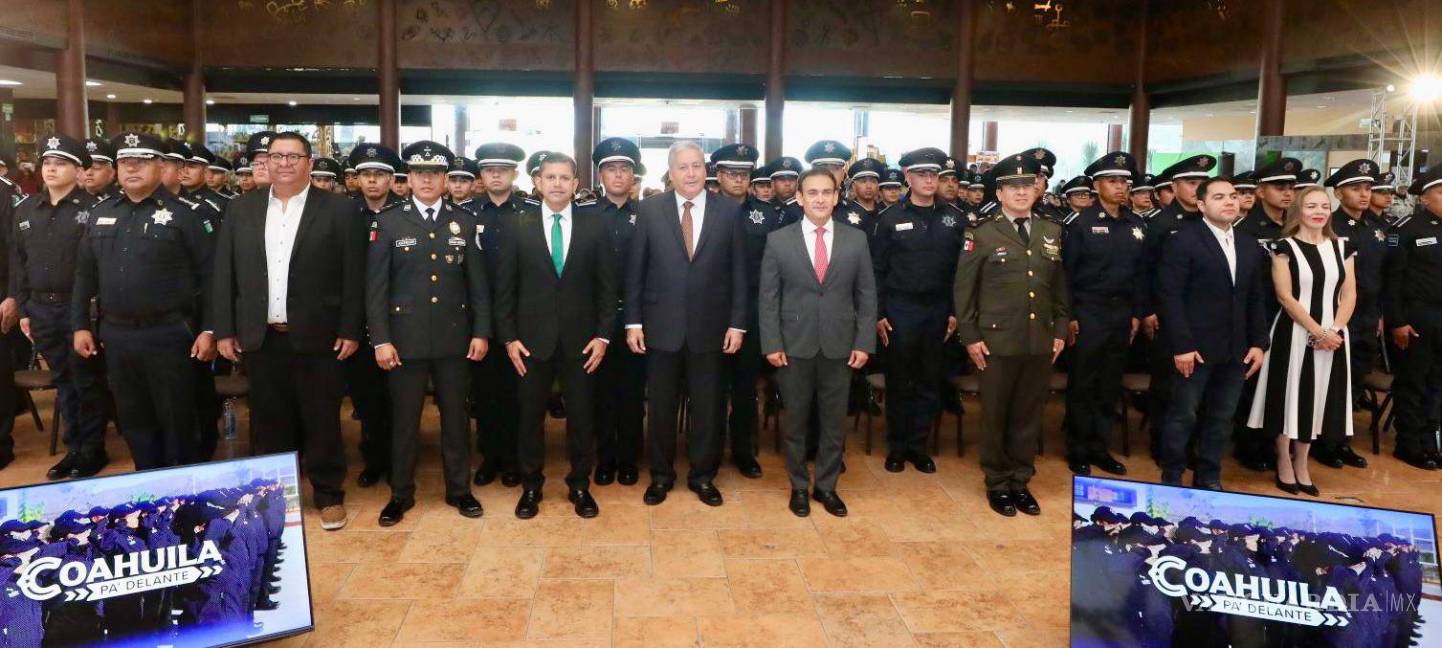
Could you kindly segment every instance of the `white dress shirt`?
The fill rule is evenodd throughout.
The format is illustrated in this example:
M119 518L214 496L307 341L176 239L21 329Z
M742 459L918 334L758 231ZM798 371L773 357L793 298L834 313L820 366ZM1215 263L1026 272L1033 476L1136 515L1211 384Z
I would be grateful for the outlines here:
M816 263L815 253L816 235L818 231L824 229L823 242L827 253L828 267L834 258L833 245L835 224L830 219L819 228L807 218L802 227L804 245L814 270Z
M310 188L308 183L306 188L283 204L274 194L274 187L270 190L264 230L264 238L267 269L268 294L267 311L267 324L286 324L288 320L287 308L289 268L298 229Z
M683 197L678 191L675 195L678 214L678 224L684 216L685 211L684 202L692 202L691 212L693 223L691 249L694 253L698 246L704 220L705 207L708 191L703 189L695 198L688 199Z
M439 199L432 205L427 205L412 195L412 201L416 208L420 217L428 222L433 222L440 217L442 210L443 198ZM427 219L426 209L432 210L431 216Z
M1233 284L1236 284L1237 260L1234 230L1230 228L1223 230L1215 226L1210 222L1203 219L1207 227L1215 237L1226 257Z
M569 202L559 213L562 217L560 222L562 233L562 250L563 268L565 260L569 258L569 248L572 238L573 222L572 207ZM558 212L552 211L550 207L543 204L543 221L542 228L546 243L546 249L548 253L552 250L552 228L555 221L554 216Z

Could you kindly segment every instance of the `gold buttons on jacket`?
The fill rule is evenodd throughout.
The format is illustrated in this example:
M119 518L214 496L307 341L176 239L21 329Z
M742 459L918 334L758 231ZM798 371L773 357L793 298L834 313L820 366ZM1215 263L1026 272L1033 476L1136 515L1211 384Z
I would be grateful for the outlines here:
M434 304L437 303L438 303L438 297L432 297L430 301Z
M431 260L435 260L437 259L437 255L436 253L432 253L430 256Z
M429 233L429 238L434 239L436 238L436 236L434 232L430 232L432 233Z
M437 282L438 280L438 276L433 274L430 278L433 283Z
M1034 313L1030 313L1029 315L1029 319L1035 320L1036 318L1036 314Z

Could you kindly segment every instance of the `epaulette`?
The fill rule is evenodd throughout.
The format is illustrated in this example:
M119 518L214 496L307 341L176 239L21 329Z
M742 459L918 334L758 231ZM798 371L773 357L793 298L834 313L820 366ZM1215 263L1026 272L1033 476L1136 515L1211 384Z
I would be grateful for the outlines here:
M795 195L783 203L786 205L790 205L797 204L798 201Z
M1062 221L1062 225L1069 225L1077 219L1080 213L1076 211L1073 211L1066 217Z
M13 205L16 208L18 208L26 203L31 199L38 195L39 193L21 197L21 199ZM0 179L4 179L1 176Z
M522 199L523 203L533 206L540 206L541 202L532 198L527 197Z
M1400 229L1412 220L1412 215L1407 215L1400 218L1393 223L1392 227Z
M377 215L385 212L407 203L408 201L404 200L400 200L383 205L380 209L376 211Z
M589 200L575 202L574 205L581 207L587 207L596 205L597 201L594 199L587 199Z
M200 203L191 201L185 198L178 196L174 196L177 201L189 207L193 210L199 209Z
M887 205L883 206L877 213L877 217L880 218L880 216L886 213L886 212L900 203L893 203L895 204Z
M212 201L207 198L201 198L202 202L203 201L211 207L216 211L219 212L223 211L220 206L219 206Z

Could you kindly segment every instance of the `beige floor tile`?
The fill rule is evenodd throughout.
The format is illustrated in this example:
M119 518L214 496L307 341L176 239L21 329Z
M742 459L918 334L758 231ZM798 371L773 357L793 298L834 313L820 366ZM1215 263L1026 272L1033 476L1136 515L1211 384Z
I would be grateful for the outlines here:
M733 614L734 606L726 579L714 578L655 578L651 579L620 579L615 582L615 612L617 617L704 616Z
M816 594L815 601L817 612L832 648L844 648L908 646L914 645L911 634L888 596L884 594Z
M396 639L397 643L442 642L484 642L525 639L530 612L530 601L516 599L453 599L448 600L418 601L412 605Z
M620 617L615 620L612 645L616 648L695 648L700 646L698 626L695 617L683 616L681 617Z
M726 566L728 581L737 612L743 614L777 614L782 613L805 614L810 613L814 606L804 580L794 560L755 560L737 559L727 561Z
M603 545L578 547L554 547L548 551L542 578L585 579L646 578L651 576L651 559L649 547L641 545Z
M366 563L358 566L336 597L343 599L446 599L455 597L462 574L454 565L439 563Z
M457 590L457 596L464 598L530 598L535 595L547 550L542 547L498 547L482 546L475 549L464 571Z
M721 578L726 576L724 553L714 531L708 530L653 530L651 537L653 576L660 578Z
M326 647L346 647L369 648L379 645L388 645L395 637L406 616L412 602L401 600L337 600L315 607L315 631L308 636L307 646Z
M543 580L540 585L533 602L526 639L538 640L599 638L609 642L612 630L614 588L611 580Z
M905 562L895 558L803 558L798 561L808 587L812 592L899 592L917 590L917 584Z
M792 559L805 556L825 556L826 552L824 545L814 528L780 530L774 529L760 529L720 530L716 532L723 551L727 558L747 558Z
M821 626L814 613L801 615L783 615L702 617L698 620L703 643L707 647L744 647L765 646L769 648L818 648L826 646L826 639Z

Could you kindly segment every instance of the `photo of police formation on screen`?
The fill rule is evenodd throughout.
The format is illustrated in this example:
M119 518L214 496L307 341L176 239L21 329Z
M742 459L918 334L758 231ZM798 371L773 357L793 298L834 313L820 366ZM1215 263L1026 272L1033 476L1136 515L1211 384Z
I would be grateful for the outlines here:
M1299 501L1078 476L1074 478L1071 644L1074 648L1254 647L1263 648L1361 647L1398 648L1442 645L1442 605L1434 518L1424 514Z
M15 647L114 645L121 646L200 646L233 645L310 628L311 622L294 454L287 454L0 491L0 588L0 646Z

